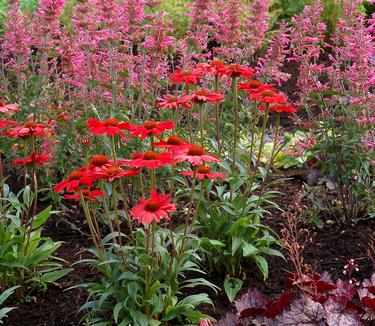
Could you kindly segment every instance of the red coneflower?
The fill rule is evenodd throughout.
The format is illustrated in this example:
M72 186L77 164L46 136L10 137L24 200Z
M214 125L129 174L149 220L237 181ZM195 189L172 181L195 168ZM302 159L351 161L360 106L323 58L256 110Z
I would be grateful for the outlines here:
M250 93L249 97L252 99L259 100L264 104L267 103L285 103L287 100L287 96L283 94L279 94L277 93L273 90L263 90L263 91L255 93Z
M104 193L97 189L92 189L94 190L88 189L83 189L82 192L84 199L90 199L88 200L98 201L98 197L105 197L106 195ZM70 199L78 201L80 201L80 192L75 192L74 194L70 195L68 194L64 195L65 200L66 199Z
M197 85L198 81L201 76L201 71L199 70L175 70L174 72L170 74L169 78L172 80L172 84L179 84L184 83L188 87L192 84Z
M63 191L65 189L70 192L79 190L79 185L83 184L87 186L91 186L91 182L87 183L83 183L82 178L86 170L86 168L80 168L69 173L66 179L62 181L54 186L53 190L58 193Z
M174 154L174 158L177 163L187 162L186 161L195 166L204 164L204 162L219 162L220 160L219 158L211 154L205 153L203 147L195 145L190 145L190 146L183 149L179 150Z
M170 193L164 196L160 193L159 193L154 189L152 189L150 198L146 199L139 199L138 204L134 206L131 210L131 216L136 220L141 223L146 224L151 224L153 221L160 222L161 218L165 218L166 220L170 220L169 213L176 212L176 205L171 203Z
M89 162L88 166L88 170L97 172L101 172L106 169L110 167L115 165L113 160L111 160L106 156L102 154L97 154L92 157ZM123 166L124 164L124 160L118 160L117 163L118 166Z
M134 176L138 174L139 172L139 168L134 168L127 170L123 170L115 166L111 166L101 171L89 171L84 174L81 179L83 183L91 183L99 179L103 179L109 182L113 182L114 180L119 179L125 177Z
M198 167L196 172L195 176L198 180L202 180L206 178L209 179L213 180L220 179L225 179L227 176L224 174L216 172L212 172L210 167L203 165ZM184 172L180 172L181 175L190 176L190 177L194 177L194 171L186 171Z
M7 119L3 119L1 120L0 121L0 129L5 128L12 126L14 126L18 124L15 121Z
M19 105L17 104L4 104L0 99L0 113L4 113L6 115L10 116L14 114L15 112L19 111Z
M157 135L162 133L166 131L166 130L170 130L174 128L174 123L172 120L168 121L157 122L152 120L146 122L142 125L132 125L129 129L132 133L133 136L141 136L142 139L144 139L149 135Z
M238 84L238 89L241 90L242 90L248 93L261 92L265 90L274 90L274 84L263 84L258 80L251 80L248 82L243 82Z
M29 121L22 125L18 125L11 129L6 133L7 136L12 137L19 137L23 138L31 136L32 137L46 137L52 134L52 131L46 125L40 124L34 121Z
M214 75L218 75L221 68L222 69L225 65L225 64L223 61L219 60L213 60L208 63L199 63L195 66L198 70L199 68L202 73L206 73Z
M42 166L43 166L45 162L49 159L49 156L46 154L37 154L36 152L32 152L31 154L23 159L21 159L17 158L13 160L13 164L15 165L19 165L36 164Z
M153 151L149 151L144 153L139 153L133 154L133 159L129 160L124 160L124 165L140 168L145 167L150 170L153 169L166 166L168 164L172 164L173 166L174 162L171 153L167 152L159 153L157 153Z
M279 103L274 103L276 104L271 104L269 107L269 111L274 111L278 113L286 112L293 113L297 112L297 111L293 106ZM258 110L263 111L267 108L264 106L260 106Z
M190 145L188 141L181 138L180 136L176 135L170 135L167 140L161 140L158 142L154 142L153 145L154 146L157 148L166 148L172 151L175 151L179 149L185 148L185 147Z
M250 78L254 76L254 70L251 68L247 68L242 66L238 64L232 64L225 66L221 66L218 70L219 75L225 75L229 77L237 77Z
M224 100L224 96L222 94L218 93L214 93L209 91L205 89L199 89L201 90L194 91L194 92L191 96L192 101L198 103L203 103L208 102L213 103L217 103L223 100Z
M117 135L124 136L124 134L122 130L128 130L131 125L129 122L121 122L114 118L110 118L105 120L102 122L98 120L92 118L88 118L87 123L88 127L90 127L89 133L96 135L106 134L109 136L113 136Z
M190 96L177 97L170 94L168 94L163 98L159 99L159 101L156 105L156 108L171 109L177 109L181 107L189 108L190 110L191 106L191 102L190 104L191 99Z

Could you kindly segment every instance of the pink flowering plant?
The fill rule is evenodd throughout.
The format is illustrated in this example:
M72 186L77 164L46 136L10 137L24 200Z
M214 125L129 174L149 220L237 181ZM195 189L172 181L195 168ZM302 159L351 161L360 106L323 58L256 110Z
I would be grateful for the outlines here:
M34 12L24 11L19 1L11 1L0 42L1 60L0 138L0 211L7 215L11 209L7 176L18 171L27 203L25 212L19 216L27 251L32 251L31 237L41 232L39 225L41 201L53 202L61 210L78 209L81 226L90 237L92 246L82 262L97 271L99 280L79 285L88 291L87 302L81 308L81 322L90 325L211 325L216 320L207 314L203 305L214 305L210 297L222 287L232 303L246 280L245 268L254 265L265 281L269 275L268 257L284 259L278 235L264 223L265 216L283 209L274 202L280 194L275 188L284 182L281 168L314 166L336 196L338 219L348 224L373 214L374 164L374 39L373 19L365 19L356 2L343 1L343 12L331 36L322 18L325 9L320 1L315 1L289 20L273 23L271 1L195 0L182 9L186 28L179 28L171 12L159 0L82 0L71 2L60 0L40 0ZM275 303L254 292L249 292L250 302L254 295L260 302L247 307L247 317L256 317L271 323L280 317L305 308L296 295L288 294ZM310 291L309 304L323 316L324 303L318 304ZM322 291L333 297L343 284L327 282L334 287ZM321 280L313 273L297 283ZM1 286L14 285L4 276ZM298 128L294 138L288 133L292 127Z

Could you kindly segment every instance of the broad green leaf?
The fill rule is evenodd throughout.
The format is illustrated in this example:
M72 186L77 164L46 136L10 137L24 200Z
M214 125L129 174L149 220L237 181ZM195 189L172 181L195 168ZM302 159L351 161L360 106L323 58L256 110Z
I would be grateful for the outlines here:
M241 289L243 284L243 282L241 279L235 278L228 278L230 279L225 279L224 284L224 288L228 298L230 302L233 302L237 294Z
M258 267L262 273L262 274L265 281L268 277L269 272L268 269L268 264L265 258L261 256L257 255L252 257L255 261Z
M52 207L51 205L39 213L35 216L32 225L32 229L34 229L34 230L38 228L44 224L50 216L50 215Z

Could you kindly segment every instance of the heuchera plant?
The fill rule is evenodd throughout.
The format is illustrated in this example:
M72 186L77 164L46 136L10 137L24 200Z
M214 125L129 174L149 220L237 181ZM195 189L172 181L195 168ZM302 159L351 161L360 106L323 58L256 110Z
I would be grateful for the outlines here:
M279 298L273 299L268 299L256 289L251 289L238 300L235 303L237 313L230 313L224 319L219 321L216 325L221 326L237 326L264 325L268 326L277 325L304 325L331 326L338 325L342 326L359 325L366 321L375 321L375 273L370 279L364 280L358 287L350 281L337 280L335 284L328 274L317 275L319 274L303 275L302 279L297 279L295 274L291 274L286 281L284 285L294 287L293 291L283 293Z

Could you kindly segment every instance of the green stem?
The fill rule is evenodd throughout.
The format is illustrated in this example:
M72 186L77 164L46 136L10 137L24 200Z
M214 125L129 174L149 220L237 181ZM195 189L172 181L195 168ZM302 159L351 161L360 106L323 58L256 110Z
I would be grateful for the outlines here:
M252 168L252 162L254 147L255 138L257 119L257 104L255 101L252 110L252 117L251 136L251 141L249 155L248 174L250 175Z
M218 152L221 153L221 144L220 125L220 116L219 103L216 103L215 106L215 117L216 133L216 137L218 148ZM216 73L215 78L215 83L214 90L216 94L218 92L219 84L219 77Z
M200 119L199 117L200 134L200 144L203 149L204 145L204 114L203 105L201 102L199 105L199 111Z
M137 243L135 237L131 222L131 219L129 215L129 208L127 203L127 199L124 187L122 181L123 180L119 180L119 186L122 197L124 209L128 226L131 237L133 244Z
M266 183L268 178L269 172L271 168L275 157L275 153L277 145L279 133L280 119L280 113L276 113L275 130L275 138L272 150L271 155L269 162L267 166L266 172L264 178L264 186Z
M116 151L115 140L115 136L110 136L111 143L111 147L113 159L116 166L117 166L117 156Z
M234 117L234 125L233 146L233 151L232 166L231 171L233 174L236 168L236 156L238 137L238 119L239 109L238 98L237 81L237 77L233 75L232 80L232 91L233 97Z
M98 241L98 236L92 221L92 219L83 194L82 189L80 189L80 198L81 202L84 212L85 217L89 227L92 239L96 248L97 248L98 252L100 252L100 247Z
M113 181L112 184L112 194L113 206L115 214L115 222L117 229L118 235L118 239L120 246L122 245L121 232L121 226L119 221L118 206L118 201L116 187L116 181Z

